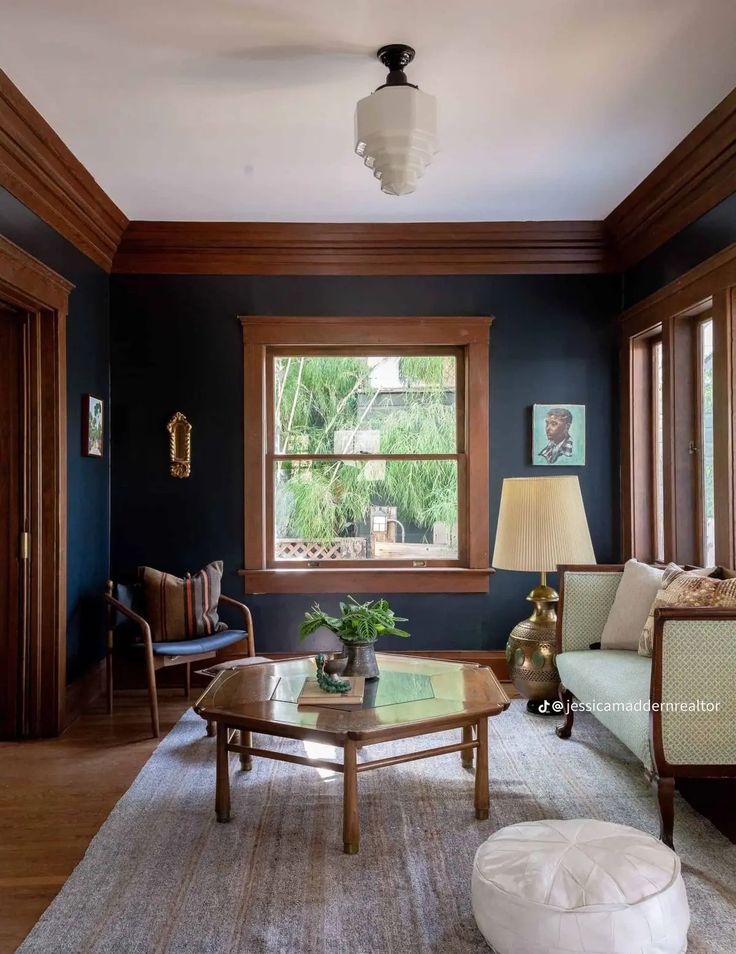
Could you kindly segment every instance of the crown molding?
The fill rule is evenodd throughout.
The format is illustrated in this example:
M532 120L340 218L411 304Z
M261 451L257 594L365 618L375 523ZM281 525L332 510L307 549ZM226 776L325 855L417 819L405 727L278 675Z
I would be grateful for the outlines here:
M99 266L110 271L113 256L128 222L126 217L4 72L0 69L0 184Z
M490 222L378 224L163 222L129 221L8 77L0 69L0 184L106 271L133 274L381 275L522 274L592 274L616 271L634 265L736 190L736 90L729 94L603 221Z
M134 221L128 225L113 263L114 273L305 275L421 275L547 273L597 273L610 270L603 227L601 222L488 222L376 224L156 222Z
M617 257L624 269L638 262L719 203L736 191L736 88L684 138L640 184L609 214L604 223Z

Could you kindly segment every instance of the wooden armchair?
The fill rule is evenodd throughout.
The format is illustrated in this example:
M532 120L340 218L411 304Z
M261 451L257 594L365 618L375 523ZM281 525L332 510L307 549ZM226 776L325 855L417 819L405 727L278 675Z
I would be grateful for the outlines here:
M111 714L113 710L113 653L116 636L122 638L121 630L127 629L134 649L142 653L145 661L153 737L158 738L160 734L156 685L156 670L178 665L185 666L184 689L187 698L190 691L191 663L212 659L220 649L238 643L244 643L243 656L255 657L254 631L251 613L246 605L224 595L220 595L219 604L232 607L240 612L243 618L243 629L227 629L208 636L201 636L175 642L156 642L152 640L150 625L138 610L141 600L140 585L127 586L108 581L104 596L107 614L107 655L106 664L107 686L107 711Z

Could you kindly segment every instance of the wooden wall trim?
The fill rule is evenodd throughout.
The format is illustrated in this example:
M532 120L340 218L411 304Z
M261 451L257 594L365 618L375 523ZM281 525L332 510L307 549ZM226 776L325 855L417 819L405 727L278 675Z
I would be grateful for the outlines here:
M591 274L617 271L637 262L736 190L736 89L731 93L602 221L375 223L130 222L4 72L0 70L0 184L105 270L130 274L388 275L511 274Z
M622 267L626 268L642 259L730 195L736 191L736 88L700 122L607 217L604 223Z
M12 280L14 286L23 289L25 293L61 311L66 309L69 294L73 290L74 285L47 266L30 255L17 245L0 234L0 268L8 281Z
M128 221L126 217L4 72L0 69L0 184L97 264L108 271Z
M79 718L93 703L105 693L106 687L105 677L106 669L105 658L94 663L75 680L67 686L66 709L66 716L64 728L66 728Z
M320 275L396 275L597 273L611 270L601 222L487 222L380 224L157 222L133 221L128 225L113 263L114 273L157 274Z
M28 459L30 495L28 505L30 540L30 576L28 641L28 694L22 717L24 735L41 736L59 734L65 723L66 686L67 566L67 438L66 323L69 292L73 286L11 242L0 238L0 297L26 313L29 328L28 407L29 448Z

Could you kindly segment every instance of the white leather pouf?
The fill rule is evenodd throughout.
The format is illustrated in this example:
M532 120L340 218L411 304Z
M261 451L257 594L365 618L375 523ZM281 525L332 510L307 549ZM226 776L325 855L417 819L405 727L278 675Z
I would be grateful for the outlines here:
M510 826L495 833L477 850L472 876L472 905L477 925L496 954L679 954L686 951L689 909L678 856L657 839L631 827L592 820L544 820Z

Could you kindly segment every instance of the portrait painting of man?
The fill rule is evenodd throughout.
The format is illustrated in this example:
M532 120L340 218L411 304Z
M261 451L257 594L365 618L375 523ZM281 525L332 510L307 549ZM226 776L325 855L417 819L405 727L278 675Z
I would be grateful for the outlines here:
M563 404L534 404L533 409L533 464L544 466L580 466L585 464L585 405Z

